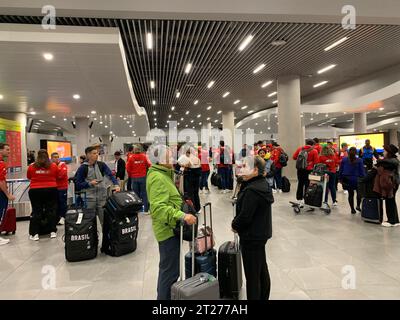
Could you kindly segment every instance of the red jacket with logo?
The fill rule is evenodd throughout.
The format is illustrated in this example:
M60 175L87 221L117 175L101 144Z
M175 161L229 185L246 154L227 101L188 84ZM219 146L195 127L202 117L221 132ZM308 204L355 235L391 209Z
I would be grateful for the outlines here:
M130 178L141 178L146 176L148 167L151 167L151 163L145 153L142 153L138 154L133 154L130 156L126 166L127 173Z
M63 190L68 189L68 172L67 165L63 162L59 162L58 167L58 175L56 180L57 184L57 189L59 190Z
M332 155L328 156L320 155L319 158L319 163L325 164L327 167L328 171L333 172L331 173L336 173L336 169L338 164L338 159L336 155Z
M57 165L52 162L49 168L37 168L34 163L28 167L27 176L28 179L31 180L30 185L30 189L49 188L57 188L58 169Z
M3 159L1 155L0 156L0 181L5 181L7 176L7 165Z
M309 151L308 154L307 162L308 164L306 170L313 170L315 164L319 163L319 158L318 151L310 146L308 145L307 145L297 149L293 156L293 159L296 160L299 154L302 150L303 148L307 150L312 148L314 150Z
M284 150L280 147L273 147L271 154L271 160L273 161L276 168L279 169L283 167L279 160L280 160L280 156L283 151Z

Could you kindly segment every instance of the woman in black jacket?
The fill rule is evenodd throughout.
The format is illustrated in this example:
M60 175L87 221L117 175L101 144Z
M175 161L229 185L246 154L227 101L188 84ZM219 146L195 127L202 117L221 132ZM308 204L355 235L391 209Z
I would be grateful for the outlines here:
M385 202L386 209L386 213L388 221L382 223L382 226L387 227L400 226L397 207L396 202L396 193L399 187L399 161L396 154L397 154L399 150L395 145L392 144L384 146L384 159L378 160L376 166L377 168L381 167L385 170L393 172L393 197L388 198L384 198Z
M271 205L274 201L271 188L264 177L265 162L260 156L252 157L246 159L239 175L243 180L237 200L236 212L236 216L232 222L232 229L239 234L240 238L241 251L246 279L247 300L268 300L270 292L270 278L267 265L265 247L268 239L272 238L272 228Z

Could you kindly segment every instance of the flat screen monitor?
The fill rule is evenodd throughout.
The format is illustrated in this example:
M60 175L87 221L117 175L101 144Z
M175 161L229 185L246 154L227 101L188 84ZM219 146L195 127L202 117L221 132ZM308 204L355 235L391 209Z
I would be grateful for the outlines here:
M369 139L371 143L371 145L375 148L378 153L383 153L384 150L383 147L385 143L385 134L383 133L367 133L365 134L343 135L342 134L339 138L339 144L341 147L342 143L347 143L349 147L356 147L357 150L360 150L365 144L365 140Z
M67 162L71 162L72 160L72 146L70 141L62 141L46 140L42 140L40 141L41 147L42 149L46 149L50 157L52 153L57 152L59 155L61 161Z

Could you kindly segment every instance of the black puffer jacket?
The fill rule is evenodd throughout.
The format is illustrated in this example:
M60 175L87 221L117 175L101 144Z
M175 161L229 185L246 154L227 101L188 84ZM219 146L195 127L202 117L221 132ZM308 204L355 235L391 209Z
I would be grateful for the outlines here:
M241 244L251 245L264 244L272 237L272 210L271 205L274 201L271 188L264 177L260 176L252 179L246 182L242 183L241 189L238 195L236 210L236 216L232 222L232 228L238 232Z

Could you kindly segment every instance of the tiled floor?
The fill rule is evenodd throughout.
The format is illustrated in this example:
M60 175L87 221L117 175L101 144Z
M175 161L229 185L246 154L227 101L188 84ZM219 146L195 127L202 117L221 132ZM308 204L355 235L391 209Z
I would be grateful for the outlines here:
M332 210L332 214L328 216L321 212L305 213L296 216L288 203L293 198L293 194L277 194L273 206L273 238L268 242L267 252L272 284L271 299L400 299L400 227L387 229L377 225L365 223L360 219L360 215L350 215L345 196L341 191L338 196L340 206ZM158 248L152 232L150 216L140 217L140 228L137 252L123 257L115 258L101 254L94 260L76 263L66 263L64 256L64 247L61 230L56 240L44 238L37 242L28 241L28 222L18 222L18 230L16 235L11 237L11 244L0 247L0 299L154 299L156 295L156 287L158 267ZM217 245L231 239L230 226L232 207L229 201L229 195L223 195L214 190L210 195L201 196L203 202L209 201L213 202L214 223ZM355 273L355 289L343 289L342 283L347 284L345 265L353 266ZM49 282L47 267L55 271L55 283Z

